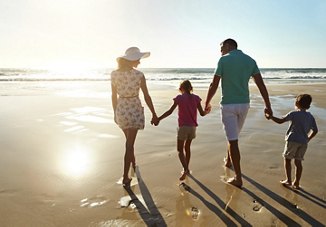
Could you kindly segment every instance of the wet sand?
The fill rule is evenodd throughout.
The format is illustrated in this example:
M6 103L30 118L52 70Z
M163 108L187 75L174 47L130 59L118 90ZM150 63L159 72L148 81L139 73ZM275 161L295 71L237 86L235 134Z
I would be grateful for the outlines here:
M208 116L200 117L197 138L193 141L190 167L193 174L180 186L178 179L181 169L176 150L177 111L170 117L162 121L158 127L149 124L150 118L149 110L145 107L147 122L145 130L139 132L136 144L136 157L138 166L133 174L133 183L130 189L125 190L120 183L122 173L124 137L120 129L114 124L108 84L101 82L74 83L60 82L45 84L35 82L19 83L0 83L0 120L1 124L0 135L1 146L0 173L0 221L2 226L144 226L148 225L167 226L229 226L236 225L285 226L290 225L321 226L326 224L325 209L326 181L324 164L326 160L325 149L326 103L325 84L272 85L268 85L275 116L280 116L293 109L295 94L308 93L313 96L313 104L310 110L315 116L320 131L309 145L303 164L302 190L294 191L280 185L279 181L284 178L282 154L287 123L280 125L266 120L263 115L263 102L255 87L251 87L252 93L251 108L240 138L241 162L244 180L244 186L242 190L226 184L224 180L233 175L233 171L223 167L223 158L226 152L226 145L218 107L219 93L213 99L213 110ZM148 84L149 89L158 114L162 113L170 107L173 98L177 93L177 89ZM195 89L195 93L205 99L207 90L199 90Z

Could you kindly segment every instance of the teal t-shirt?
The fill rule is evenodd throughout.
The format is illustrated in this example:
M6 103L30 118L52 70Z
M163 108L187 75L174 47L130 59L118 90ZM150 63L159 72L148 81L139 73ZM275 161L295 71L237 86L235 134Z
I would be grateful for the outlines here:
M248 84L250 77L260 72L256 63L251 57L245 54L240 50L232 50L227 54L223 56L219 59L217 67L215 71L215 76L220 76L221 78L222 95L221 104L234 104L249 103L250 101Z

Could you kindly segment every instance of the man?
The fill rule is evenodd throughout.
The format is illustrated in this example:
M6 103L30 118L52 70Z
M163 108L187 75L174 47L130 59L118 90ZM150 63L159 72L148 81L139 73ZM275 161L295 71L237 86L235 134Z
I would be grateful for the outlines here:
M256 63L252 58L245 54L240 50L238 50L236 41L232 39L227 39L221 43L221 51L222 57L219 59L212 83L210 85L207 96L205 108L206 110L210 109L210 102L217 90L220 80L222 89L221 110L222 121L228 142L227 145L228 151L225 160L225 166L230 168L232 164L235 172L235 176L227 181L228 183L241 188L242 186L242 180L240 162L240 153L238 143L238 137L249 109L249 105L250 101L248 84L251 77L253 78L264 100L265 106L264 113L272 115L272 111L270 102L268 92Z

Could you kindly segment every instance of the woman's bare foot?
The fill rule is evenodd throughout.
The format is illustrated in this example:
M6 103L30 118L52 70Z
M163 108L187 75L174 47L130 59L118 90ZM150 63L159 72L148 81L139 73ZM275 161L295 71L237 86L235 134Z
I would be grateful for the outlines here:
M123 187L129 187L132 180L132 178L126 178L128 179L123 179L122 183Z
M281 180L280 182L283 186L287 187L291 187L291 185L292 185L290 181L286 180Z
M241 188L242 186L242 182L241 178L240 180L234 177L232 179L231 177L228 181L227 179L227 183L228 183L234 186Z
M183 171L182 170L181 175L179 179L181 181L185 180L186 176L191 172L188 170L187 171Z
M224 157L224 166L228 168L231 168L232 167L232 163L230 159L226 157Z

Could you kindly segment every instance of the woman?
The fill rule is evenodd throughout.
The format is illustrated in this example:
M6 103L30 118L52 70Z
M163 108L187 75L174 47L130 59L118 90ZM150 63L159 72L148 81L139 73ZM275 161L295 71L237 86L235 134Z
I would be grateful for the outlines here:
M144 95L144 99L152 114L152 123L157 122L157 116L150 96L147 87L145 78L143 73L135 69L140 63L140 59L150 56L150 52L140 52L139 48L135 47L131 47L126 50L125 55L117 58L118 65L118 69L113 71L111 74L112 102L114 113L114 119L117 125L123 130L126 139L125 148L124 165L123 182L122 180L123 186L129 186L132 179L129 176L129 171L131 163L134 169L136 165L134 150L134 144L136 139L137 133L139 129L144 129L144 111L139 96L139 90L141 89Z

